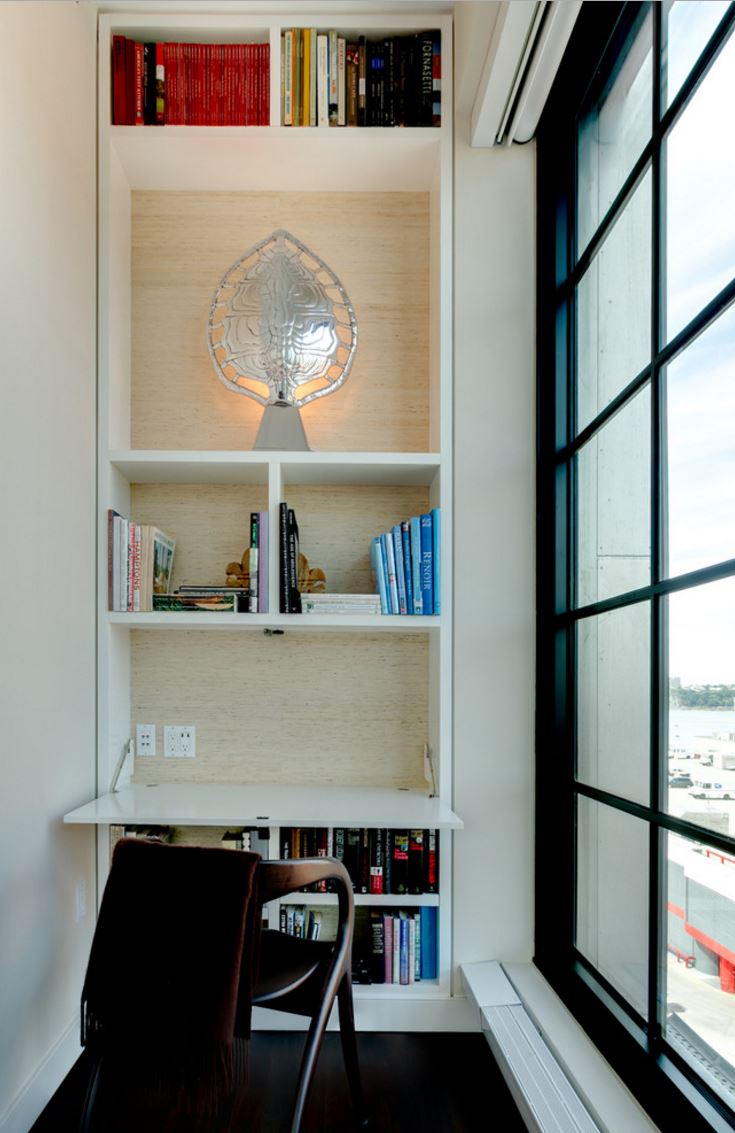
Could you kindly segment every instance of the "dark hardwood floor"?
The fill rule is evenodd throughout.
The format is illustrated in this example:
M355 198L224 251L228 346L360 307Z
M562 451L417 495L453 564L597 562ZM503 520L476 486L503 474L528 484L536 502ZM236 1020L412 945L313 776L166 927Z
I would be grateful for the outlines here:
M481 1034L360 1033L358 1037L360 1061L372 1133L523 1133L525 1128L484 1038ZM237 1127L245 1133L282 1133L288 1129L290 1108L303 1040L301 1033L256 1032L250 1045L246 1119ZM355 1129L337 1033L326 1035L308 1103L303 1133L349 1133ZM29 1133L75 1133L89 1067L83 1054Z

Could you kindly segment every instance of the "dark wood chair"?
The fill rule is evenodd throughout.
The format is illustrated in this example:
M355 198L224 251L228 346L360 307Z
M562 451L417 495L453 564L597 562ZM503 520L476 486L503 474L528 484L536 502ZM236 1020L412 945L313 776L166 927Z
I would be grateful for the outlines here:
M83 1039L95 1057L80 1124L80 1133L105 1132L109 1128L159 1129L214 1133L214 1129L247 1129L246 1040L233 1037L240 1078L235 1091L223 1096L221 1114L204 1122L187 1114L187 1098L179 1117L166 1092L144 1090L139 1097L127 1082L126 1057L138 1042L130 1041L129 1020L140 1017L141 1038L150 1022L147 1000L156 999L159 985L168 979L166 952L192 921L192 907L181 911L181 924L176 910L186 903L179 898L164 900L160 917L154 901L165 885L170 862L175 887L184 884L182 865L194 865L201 882L221 885L217 862L228 875L236 862L233 851L203 849L198 856L195 847L186 847L186 861L169 846L164 854L128 853L125 863L129 875L125 887L106 888L91 954L98 990L100 978L100 947L95 948L102 924L104 942L103 963L110 959L109 978L106 966L102 966L102 1001L104 1006L105 980L118 980L125 947L118 942L120 930L135 910L128 907L137 896L130 886L130 861L154 867L156 882L141 878L141 896L149 923L128 925L128 946L149 949L157 965L153 975L145 968L138 1004L135 1000L137 981L129 977L121 1000L117 987L110 1019L122 1016L125 1038L121 1044L110 1029ZM272 929L252 932L247 947L237 957L238 968L224 975L232 987L224 994L220 1010L230 1011L239 981L239 1013L244 989L252 1005L309 1017L309 1021L291 1116L290 1133L299 1133L320 1047L336 999L342 1046L357 1127L367 1126L358 1060L351 983L351 963L354 911L352 885L345 867L335 859L318 858L287 861L257 860L247 903L251 922L258 925L263 905L317 883L326 882L335 890L339 913L335 941L300 939ZM207 1017L209 999L199 999L193 1028L182 1003L179 1024L196 1046L199 1020ZM158 1076L155 1049L143 1048L143 1080ZM199 922L200 947L207 953L206 926ZM233 921L217 927L238 934ZM174 980L186 987L180 964ZM186 993L174 998L175 1013ZM121 1116L128 1106L133 1124ZM207 1085L196 1069L199 1086ZM84 989L90 980L91 960ZM215 980L214 996L221 994Z
M258 966L252 998L252 1004L311 1018L304 1049L292 1117L291 1133L298 1133L316 1062L332 1008L337 998L341 1041L357 1124L362 1127L367 1126L357 1052L351 980L351 964L354 915L352 884L347 869L335 859L316 858L288 861L262 861L256 874L256 901L262 905L313 884L326 881L336 888L338 905L338 928L335 942L296 938L272 929L264 930L261 935Z

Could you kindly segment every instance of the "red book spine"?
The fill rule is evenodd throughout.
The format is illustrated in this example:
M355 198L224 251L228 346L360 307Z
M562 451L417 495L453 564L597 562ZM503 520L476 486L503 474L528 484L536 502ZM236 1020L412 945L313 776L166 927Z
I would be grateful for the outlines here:
M176 43L164 43L163 47L164 55L164 85L165 118L166 124L178 124L177 115L177 88L178 80Z
M263 45L263 105L261 123L263 125L269 125L270 119L270 46L268 42Z
M244 74L245 66L245 45L239 43L236 47L236 56L237 60L236 73L236 88L234 125L242 125L246 124L244 111L245 101L245 78Z
M117 125L125 123L125 37L118 35L113 35L112 46L112 122Z
M134 41L125 39L125 109L124 124L131 125L135 123L135 45Z
M134 74L135 78L134 89L134 125L144 125L143 102L143 43L135 43L134 48Z
M245 49L246 55L246 66L245 70L246 80L246 120L248 125L257 125L257 101L256 60L257 44L248 44Z
M232 44L224 44L223 49L223 112L222 119L223 125L232 125L232 106L231 102L232 80Z

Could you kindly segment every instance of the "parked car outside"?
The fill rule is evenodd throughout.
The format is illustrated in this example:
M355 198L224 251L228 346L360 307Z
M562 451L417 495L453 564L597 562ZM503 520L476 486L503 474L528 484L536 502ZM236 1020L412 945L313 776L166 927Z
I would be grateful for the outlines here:
M669 788L689 788L693 786L693 780L689 774L679 774L677 775L673 775L669 780Z

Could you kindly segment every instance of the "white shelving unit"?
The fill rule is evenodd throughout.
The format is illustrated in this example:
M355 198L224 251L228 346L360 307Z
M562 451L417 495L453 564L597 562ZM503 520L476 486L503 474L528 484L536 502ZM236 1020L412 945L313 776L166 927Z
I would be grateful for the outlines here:
M100 15L99 136L99 755L99 797L64 818L98 825L101 877L109 865L109 824L249 825L288 826L420 827L441 829L439 894L402 901L438 905L440 972L429 987L355 989L386 1008L369 1012L370 1025L401 1026L403 1003L416 1026L415 1001L450 999L452 902L452 832L463 824L452 811L452 582L451 197L452 187L452 18L418 10L395 18L340 5L340 12L271 12L253 9L230 15L138 13ZM278 614L278 556L270 555L268 614L124 614L107 612L107 509L112 509L177 537L173 582L221 582L226 563L243 553L250 510L268 510L272 543L278 530L278 506L284 498L295 508L309 565L324 567L330 590L369 590L368 539L409 515L442 509L442 609L438 617ZM221 276L246 249L277 227L289 228L336 270L355 307L361 337L352 374L342 390L302 411L313 452L253 452L261 411L249 398L231 396L214 375L205 342L209 303ZM342 35L377 38L439 28L442 39L442 126L433 128L287 128L280 125L280 39L284 27L337 27ZM141 41L269 42L271 52L269 127L111 126L110 49L113 32ZM136 759L131 784L107 794L114 767L137 722L179 723L197 726L197 759ZM424 745L433 756L438 797L429 798Z

